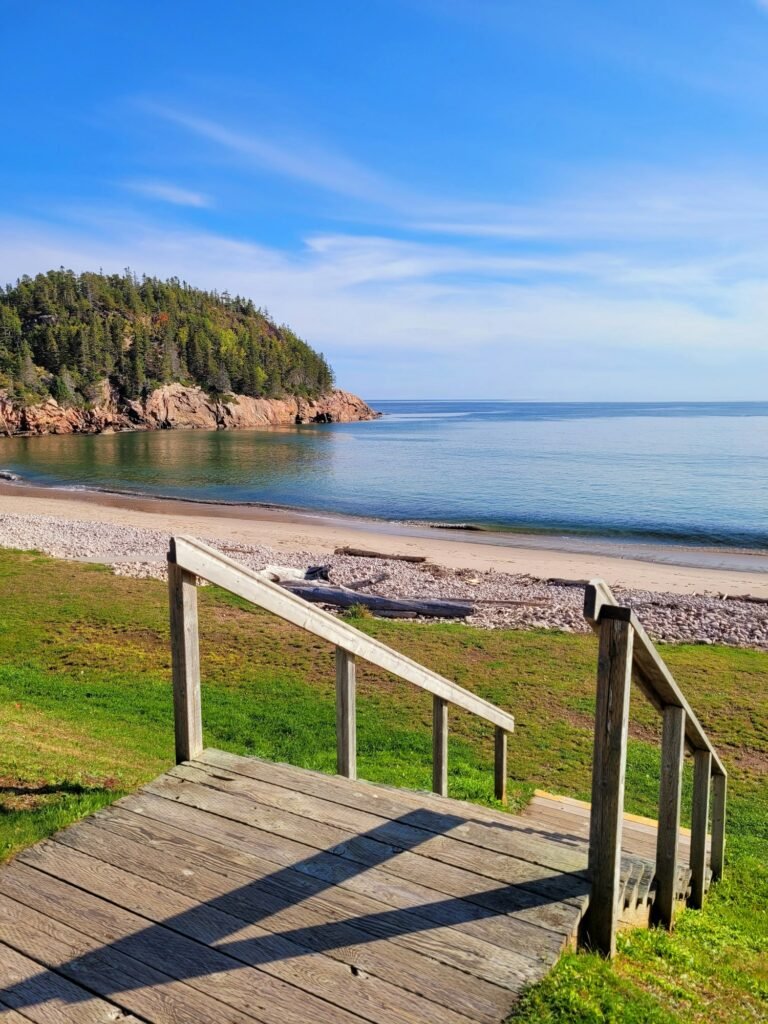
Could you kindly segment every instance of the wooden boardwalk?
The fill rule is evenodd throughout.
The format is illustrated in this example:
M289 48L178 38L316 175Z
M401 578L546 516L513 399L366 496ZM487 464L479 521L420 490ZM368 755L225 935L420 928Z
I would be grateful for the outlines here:
M453 1024L502 1021L513 1008L521 987L541 979L576 935L588 897L583 804L538 796L523 815L515 816L429 794L399 790L206 749L196 760L177 766L139 791L26 851L0 870L0 1021L93 1024L110 1021L162 1024L308 1024L357 1024ZM629 829L622 876L627 890L649 862L632 854L633 831Z

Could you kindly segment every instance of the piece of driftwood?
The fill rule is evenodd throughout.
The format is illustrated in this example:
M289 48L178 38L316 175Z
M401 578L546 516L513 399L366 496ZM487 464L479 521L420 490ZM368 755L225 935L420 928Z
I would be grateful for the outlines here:
M363 587L372 586L385 581L389 578L391 574L386 572L383 572L374 577L354 581L350 583L347 589L357 590Z
M318 585L308 581L287 580L279 584L284 588L310 602L330 604L342 608L349 608L359 604L373 611L395 611L412 612L422 616L446 618L464 618L473 613L473 605L467 602L443 600L397 599L368 594L330 585Z
M268 565L263 569L258 571L257 576L278 583L290 580L301 581L329 580L329 566L311 566L305 569L275 565Z
M456 530L474 532L486 532L484 528L477 525L462 523L455 523L436 522L428 524L430 528L445 530Z
M425 556L420 556L400 554L383 553L365 549L358 549L347 546L335 549L335 554L340 555L346 555L356 557L364 557L378 559L403 561L418 564L425 563L427 560Z

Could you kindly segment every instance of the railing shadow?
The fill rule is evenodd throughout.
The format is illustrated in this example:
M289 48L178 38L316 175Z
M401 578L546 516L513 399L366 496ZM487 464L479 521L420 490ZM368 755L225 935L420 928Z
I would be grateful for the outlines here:
M68 1001L85 1001L97 993L129 1012L139 1012L131 991L167 984L173 977L241 1010L237 997L220 984L222 974L248 966L258 968L272 963L321 953L333 956L334 952L387 939L395 941L438 928L511 915L563 901L567 890L573 898L587 895L589 885L581 875L552 875L553 885L496 885L488 878L488 887L480 891L482 903L453 895L403 910L395 907L345 917L328 906L327 920L271 931L268 918L299 907L304 901L326 894L340 884L376 866L396 867L397 855L416 849L429 835L393 846L382 825L269 874L204 901L188 910L148 924L109 942L100 942L98 935L107 927L95 913L92 918L67 907L66 894L45 906L46 915L92 938L94 948L59 962L18 984L0 987L0 1003L22 1011L46 1001L44 980L52 972L86 988L69 991ZM33 908L35 901L21 886L4 884L0 870L0 893ZM430 833L447 833L468 819L436 814ZM360 841L366 841L366 863L348 859L347 852ZM234 937L247 926L262 924L266 935ZM327 871L328 858L335 858L332 878L319 877ZM4 940L25 955L24 942ZM415 815L405 814L396 823L410 825ZM216 974L216 983L210 986L202 980ZM112 901L125 908L117 892ZM347 889L346 896L355 899L355 891ZM222 861L221 874L226 875L226 863ZM138 923L141 919L134 909L132 915ZM319 911L313 907L309 922ZM240 874L246 869L232 865ZM424 810L417 817L424 822Z

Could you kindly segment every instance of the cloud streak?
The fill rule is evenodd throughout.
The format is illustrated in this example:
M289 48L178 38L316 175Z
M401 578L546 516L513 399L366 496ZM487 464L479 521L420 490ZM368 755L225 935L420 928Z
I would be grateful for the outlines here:
M757 174L661 175L626 169L549 199L540 196L515 203L471 203L433 196L425 200L348 159L327 152L309 160L304 146L261 138L231 132L212 122L183 118L177 123L254 168L365 204L368 231L307 231L301 244L284 248L160 220L128 209L80 208L61 212L58 223L9 219L0 224L0 280L57 266L120 272L127 264L140 273L180 277L195 285L250 296L330 356L344 384L371 393L374 380L379 394L461 395L577 399L761 397L761 381L768 378L768 230L768 192ZM159 180L130 182L132 190L167 204L204 205L208 198Z
M763 271L768 252L757 252L736 270L730 262L706 259L673 265L601 253L515 257L369 236L328 235L312 237L297 254L205 232L176 229L128 218L102 225L101 231L16 221L3 224L0 273L5 279L61 263L79 270L99 266L117 272L127 264L145 273L180 276L197 285L249 295L330 353L381 352L394 348L439 354L445 358L498 346L535 353L536 345L578 346L588 359L610 350L642 349L651 340L681 350L765 350L765 324L768 320L768 282Z
M320 146L307 137L277 138L231 129L221 123L148 102L145 109L203 140L217 144L226 153L254 170L332 194L358 204L348 209L348 218L412 233L515 242L573 243L690 242L731 243L734 238L762 239L768 229L768 168L733 169L665 173L618 165L585 175L582 181L569 172L569 186L557 194L530 196L524 199L474 202L424 193L384 175L347 156Z
M124 182L124 187L133 192L140 194L149 198L174 205L195 208L206 208L212 205L211 199L203 193L187 189L167 182L137 180Z
M264 135L238 131L216 121L185 113L159 104L147 103L145 107L149 112L219 147L252 167L322 189L335 194L369 202L399 205L397 187L353 160L319 146L306 138L279 142Z

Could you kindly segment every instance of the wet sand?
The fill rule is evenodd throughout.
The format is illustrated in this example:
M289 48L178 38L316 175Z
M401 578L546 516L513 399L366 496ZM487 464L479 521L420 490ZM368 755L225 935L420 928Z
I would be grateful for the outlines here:
M559 578L577 581L601 576L611 586L686 594L747 594L768 599L768 553L692 548L593 539L516 534L475 533L295 511L266 506L220 505L80 490L59 489L4 482L0 484L0 513L45 515L211 537L246 545L267 545L281 551L330 551L346 545L393 554L418 554L446 567L525 574L541 579Z

